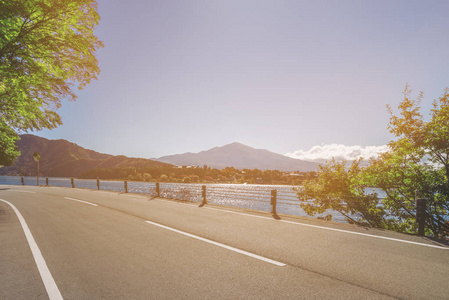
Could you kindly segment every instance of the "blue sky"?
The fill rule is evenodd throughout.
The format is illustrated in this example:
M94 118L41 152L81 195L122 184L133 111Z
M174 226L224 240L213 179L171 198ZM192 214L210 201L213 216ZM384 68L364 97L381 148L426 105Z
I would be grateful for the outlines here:
M77 102L64 102L59 112L65 124L51 131L45 130L36 134L51 139L66 139L83 147L106 153L149 158L185 152L197 152L236 141L257 148L263 148L283 154L299 151L303 154L313 147L334 144L349 146L382 146L393 138L387 130L389 116L385 106L390 103L395 108L400 101L406 82L415 92L424 91L423 109L427 114L433 99L437 98L449 84L449 34L449 1L243 1L173 1L99 0L99 11L101 20L96 32L106 46L97 53L102 74L79 94Z

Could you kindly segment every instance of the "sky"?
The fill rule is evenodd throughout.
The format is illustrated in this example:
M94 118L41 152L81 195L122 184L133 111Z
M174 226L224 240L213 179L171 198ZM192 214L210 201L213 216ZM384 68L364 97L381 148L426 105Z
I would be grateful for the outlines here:
M317 159L321 157L364 154L368 156L382 149L393 137L388 131L389 115L385 105L398 106L406 83L416 94L424 90L423 112L427 116L433 100L439 97L449 84L449 1L381 1L291 1L237 0L233 1L129 0L98 0L98 9L101 19L95 34L106 44L97 54L101 71L98 79L78 93L77 102L64 101L59 111L64 124L56 129L33 133L51 139L65 139L98 152L135 157L152 158L188 152L197 152L235 142L303 159Z

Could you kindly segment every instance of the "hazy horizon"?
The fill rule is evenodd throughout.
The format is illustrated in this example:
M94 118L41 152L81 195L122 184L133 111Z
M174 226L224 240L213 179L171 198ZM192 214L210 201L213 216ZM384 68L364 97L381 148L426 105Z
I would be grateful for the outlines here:
M317 155L349 157L382 149L393 137L388 131L387 103L395 108L402 99L402 92L407 82L416 95L421 90L425 92L422 104L425 115L430 111L432 100L439 97L449 82L449 59L446 53L449 43L448 1L201 1L132 1L100 0L98 8L101 20L96 33L106 46L97 53L102 74L82 91L77 92L79 99L75 102L64 101L59 112L65 124L56 129L29 133L52 139L65 139L96 151L133 157L151 158L188 152L197 152L238 141L250 146L290 156L317 159Z
M167 156L180 155L190 153L194 153L194 154L226 146L237 143L256 149L262 149L288 157L311 162L322 163L326 161L329 161L333 158L339 161L350 161L362 158L366 160L377 156L381 153L387 151L387 145L379 146L366 146L364 147L359 145L347 146L340 144L336 144L315 146L308 150L300 150L290 153L278 153L266 148L256 148L244 143L237 141L224 145L220 145L210 148L201 150L197 152L182 152L167 154L165 154L159 157L149 157L125 156L136 158L144 158L156 160ZM116 155L125 155L123 154L113 154L107 151L103 152L88 148L78 143L77 145L88 150L91 150L102 153ZM67 140L69 142L73 141Z

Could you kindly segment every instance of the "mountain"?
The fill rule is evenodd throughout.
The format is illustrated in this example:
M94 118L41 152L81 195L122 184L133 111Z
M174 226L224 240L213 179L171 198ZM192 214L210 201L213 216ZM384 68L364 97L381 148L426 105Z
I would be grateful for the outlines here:
M161 157L155 160L167 163L178 165L192 165L201 166L206 165L213 168L222 169L226 167L234 167L238 169L255 169L266 170L299 171L303 172L310 171L316 171L318 164L288 157L283 155L271 152L267 150L253 148L240 143L233 143L220 147L216 147L209 150L196 153L187 153Z
M23 172L27 175L36 175L36 163L33 158L33 153L38 151L41 155L40 166L40 174L44 176L67 177L77 177L84 172L95 168L108 169L118 167L133 167L146 168L155 166L186 165L208 166L214 168L222 169L226 167L234 167L238 169L249 169L295 171L313 171L317 169L317 164L292 158L261 149L257 149L238 143L234 143L220 147L216 147L199 153L188 153L162 157L156 160L137 158L130 158L122 155L116 156L96 152L84 148L65 140L52 140L28 134L23 134L17 144L21 154L11 166L0 168L0 175L19 175Z
M44 176L67 177L76 177L87 170L95 168L102 168L125 167L131 166L140 167L146 167L158 165L162 165L166 166L167 164L149 159L131 158L124 156L116 156L100 153L86 149L65 140L52 140L28 134L20 135L20 139L17 144L21 154L11 166L0 168L0 175L21 175L23 171L27 175L36 175L36 163L33 158L33 152L39 152L41 156L40 165L40 173Z

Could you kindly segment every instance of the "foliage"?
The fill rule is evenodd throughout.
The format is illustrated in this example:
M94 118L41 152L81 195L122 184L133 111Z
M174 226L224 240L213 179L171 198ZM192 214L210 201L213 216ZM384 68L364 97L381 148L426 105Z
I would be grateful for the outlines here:
M449 235L449 228L447 220L449 207L449 98L447 89L439 99L434 101L430 121L425 121L420 111L420 104L423 96L422 92L416 100L410 99L411 91L407 86L404 92L404 98L398 107L399 115L394 115L393 110L388 107L391 116L389 126L390 132L394 134L397 139L389 143L389 151L379 155L378 159L372 159L366 167L360 167L359 161L353 163L349 169L345 169L344 163L339 164L334 161L324 166L320 166L317 178L303 182L303 188L297 190L299 200L306 201L300 204L309 215L319 214L331 209L339 212L346 217L348 221L379 228L391 229L402 232L416 233L417 227L416 220L415 201L416 197L428 199L426 222L427 234L442 237ZM364 187L374 187L382 189L387 195L380 199L376 193L367 194Z
M404 92L404 99L399 106L400 116L394 116L391 108L389 108L391 116L389 129L398 139L389 144L391 151L383 155L370 166L367 171L367 177L372 178L373 183L385 190L387 197L383 200L384 204L399 220L400 224L405 224L406 229L413 232L416 230L415 217L415 197L428 199L426 223L427 233L437 236L449 236L449 228L447 220L449 208L449 96L447 88L440 98L434 101L430 121L425 121L420 111L420 104L423 97L421 92L416 100L410 99L411 91L407 86Z
M34 161L39 162L41 157L40 156L39 152L34 152L33 157Z
M142 176L144 181L151 181L152 177L150 174L146 173L145 172Z
M21 153L17 149L16 142L19 138L19 137L10 126L6 123L0 120L0 165L9 165L13 163L15 158Z
M141 181L183 182L192 182L190 183L203 182L232 183L255 183L257 178L261 178L265 184L298 184L306 178L313 178L316 172L300 173L295 173L293 177L291 174L279 171L267 170L263 171L255 169L251 170L248 169L240 170L230 167L221 170L208 167L189 167L185 166L181 167L174 167L170 165L156 165L145 167L125 167L103 168L96 168L88 170L80 175L81 178L90 178L115 179Z
M349 223L385 228L389 226L390 221L384 217L385 213L384 209L378 205L379 200L376 194L365 195L364 186L360 184L361 160L354 161L348 170L346 167L346 161L338 162L333 159L325 165L320 165L315 179L304 181L302 187L296 189L299 199L303 202L299 204L307 214L313 216L317 214L323 214L330 210L336 211L343 215ZM332 220L332 215L328 214L320 217L328 220Z
M9 165L19 153L11 142L19 139L14 130L24 131L54 128L63 123L56 111L61 106L61 99L67 98L72 101L77 98L71 87L76 85L80 90L99 74L98 62L95 56L96 50L104 45L92 33L100 18L96 11L97 3L93 0L0 0L0 124L2 128L0 139L2 146L0 150L0 163Z

